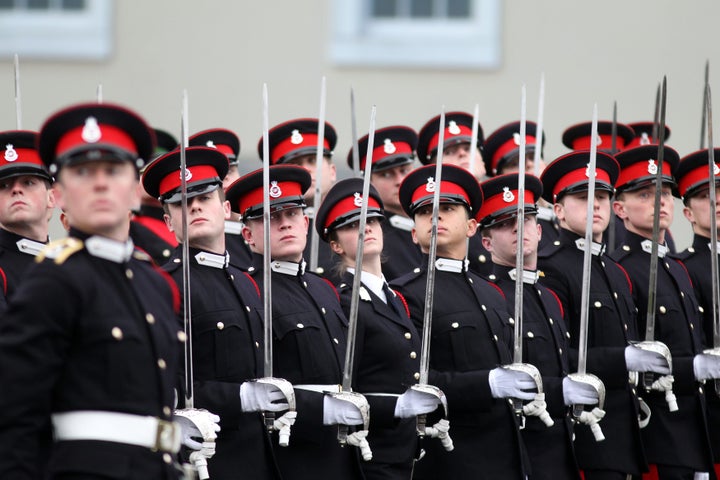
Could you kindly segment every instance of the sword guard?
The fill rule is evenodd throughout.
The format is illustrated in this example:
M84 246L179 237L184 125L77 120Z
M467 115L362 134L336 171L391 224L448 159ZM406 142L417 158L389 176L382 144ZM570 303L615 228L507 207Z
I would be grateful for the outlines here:
M534 365L526 363L520 363L516 362L508 365L503 365L502 368L509 370L523 372L530 376L535 383L537 389L537 393L543 393L543 386L542 377L538 369Z
M410 387L410 389L423 393L433 395L438 398L443 406L444 410L444 415L446 419L448 416L448 408L447 399L444 393L440 388L433 385L425 384L415 384Z
M342 391L340 392L332 392L327 394L334 398L353 404L359 411L363 420L363 430L369 430L370 410L370 406L365 396L357 392L349 391Z

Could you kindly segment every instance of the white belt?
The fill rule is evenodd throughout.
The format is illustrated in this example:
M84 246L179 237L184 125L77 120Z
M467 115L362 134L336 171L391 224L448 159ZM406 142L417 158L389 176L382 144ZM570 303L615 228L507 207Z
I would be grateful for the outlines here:
M178 453L182 436L180 426L174 422L162 420L156 417L104 411L73 411L52 414L55 441L86 440L114 442L145 447L155 451Z
M339 393L341 389L340 385L334 384L301 384L292 386L296 389L318 392L319 393Z

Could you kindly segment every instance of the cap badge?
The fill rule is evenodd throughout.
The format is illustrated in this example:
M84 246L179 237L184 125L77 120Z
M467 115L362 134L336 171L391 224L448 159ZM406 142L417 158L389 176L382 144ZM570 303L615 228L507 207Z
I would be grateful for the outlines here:
M273 198L278 198L282 195L282 191L277 181L271 181L271 184L269 188L269 196Z
M516 133L513 133L513 140L514 144L519 146L521 143L521 138L519 133L518 132L514 132Z
M185 180L186 182L191 180L192 176L192 172L189 169L185 168L184 170L184 174ZM181 177L180 177L182 180L182 173L180 173Z
M88 143L95 143L100 140L102 134L96 118L91 116L86 119L81 135L82 140Z
M602 139L600 135L596 135L596 143L598 146L602 144Z
M361 194L357 192L354 193L354 198L353 202L354 206L358 207L362 207L363 201Z
M714 163L713 170L713 174L716 175L720 174L720 168L717 163Z
M427 182L425 188L426 191L431 193L435 192L436 186L436 184L433 177L428 177Z
M294 145L298 145L302 143L303 142L303 138L302 134L300 134L299 130L296 129L292 131L291 136L291 143Z
M652 159L648 160L648 165L647 169L648 173L652 175L656 175L658 171L658 167L655 161L655 160Z
M216 145L215 145L213 140L209 140L206 142L206 146L210 148L214 148L217 149Z
M385 139L384 140L384 150L383 148L384 153L389 154L387 155L393 154L395 153L397 149L395 145L393 143L391 139L387 138Z
M515 200L515 196L511 190L510 192L510 188L506 186L507 187L503 187L503 201L507 203L511 203Z
M457 135L461 133L460 127L457 124L454 120L453 120L449 122L448 128L448 132L453 135Z
M639 140L640 145L647 145L651 144L650 138L647 132L643 132L641 133L640 142Z
M17 160L18 159L18 155L12 144L7 144L6 146L6 150L4 156L5 160L9 162L13 162Z
M590 165L589 162L586 166L585 172L585 176L588 178L590 178Z

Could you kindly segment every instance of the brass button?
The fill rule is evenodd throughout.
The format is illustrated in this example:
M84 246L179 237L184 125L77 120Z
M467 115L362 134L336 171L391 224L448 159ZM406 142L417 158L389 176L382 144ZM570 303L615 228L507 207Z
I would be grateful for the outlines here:
M468 280L470 284L474 284L474 282L472 278L468 278Z
M627 245L623 245L622 249L625 251L630 251L630 247Z
M305 281L303 281L303 284L304 288L307 288L307 282Z
M597 308L601 308L602 306L601 302L599 301L595 301L594 303L594 307Z
M162 255L164 258L168 258L171 254L171 251L168 249L164 249L162 253Z
M497 335L493 335L493 341L497 342L498 340L498 339Z
M164 406L163 408L163 412L166 417L168 417L171 415L172 411L169 406Z
M248 306L245 307L247 312L250 312L251 310L252 309Z
M566 337L569 338L570 338L570 332L566 332Z
M184 331L178 331L177 333L177 337L180 342L186 342L187 338L187 336Z
M322 267L317 267L316 269L316 273L320 275L322 275L324 272L324 268Z
M167 464L169 465L172 464L172 456L168 453L164 453L163 456L163 461Z
M548 320L550 325L554 325L554 322L552 318L548 317Z
M483 304L482 303L481 308L483 311L487 311L487 307Z
M553 245L558 246L562 243L558 240L555 240L553 243Z
M485 263L487 260L485 255L481 254L478 258L481 263Z
M416 267L413 271L413 273L418 273L422 270L421 269Z
M122 330L118 327L113 327L111 331L112 336L117 340L122 340L123 336L123 334Z
M659 309L660 313L665 314L667 311L666 307L664 306L660 306Z
M223 322L217 322L216 326L218 330L223 330L225 325L224 324Z
M459 323L457 322L453 322L451 325L451 327L457 329L459 327Z
M534 338L534 336L533 332L529 331L527 333L528 338Z
M409 356L410 356L411 359L415 359L417 356L416 352L412 351L414 352L411 352Z
M409 340L413 337L412 336L410 332L406 332L404 335L405 338Z
M339 345L339 340L337 338L333 338L334 343L335 343Z
M560 355L562 355L563 352L562 348L559 348L558 350Z
M514 325L515 323L514 319L511 316L508 320L510 325Z
M302 329L304 328L304 324L303 323L299 323L295 326L297 326L297 328Z
M129 279L133 279L134 273L133 275L133 271L131 269L127 269L125 272L127 278Z
M151 313L147 313L145 317L147 323L151 324L151 325L155 323L155 318L153 314Z
M164 359L160 358L157 360L157 364L160 369L165 370L167 366L166 362Z
M257 341L255 341L255 345L257 349L258 348L260 347L260 343Z
M616 300L618 299L618 295L617 292L613 292L613 295Z
M419 380L420 379L420 375L417 371L413 376L415 380Z
M326 313L326 309L323 307L321 307L321 311L324 316Z

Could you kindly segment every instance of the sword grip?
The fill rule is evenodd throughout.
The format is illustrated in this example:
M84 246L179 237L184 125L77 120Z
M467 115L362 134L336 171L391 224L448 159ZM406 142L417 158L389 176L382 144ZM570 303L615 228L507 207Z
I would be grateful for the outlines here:
M416 429L418 436L423 437L426 435L426 429L427 415L425 414L420 414L422 415L417 415L416 420Z
M264 411L263 414L265 426L268 432L271 433L274 431L275 414L276 413L268 411Z
M647 391L651 391L652 389L652 384L654 383L655 379L655 373L653 372L643 372L641 373L642 377L642 382L643 388Z
M341 446L345 446L347 443L348 431L348 427L347 425L339 424L338 427L338 441Z

